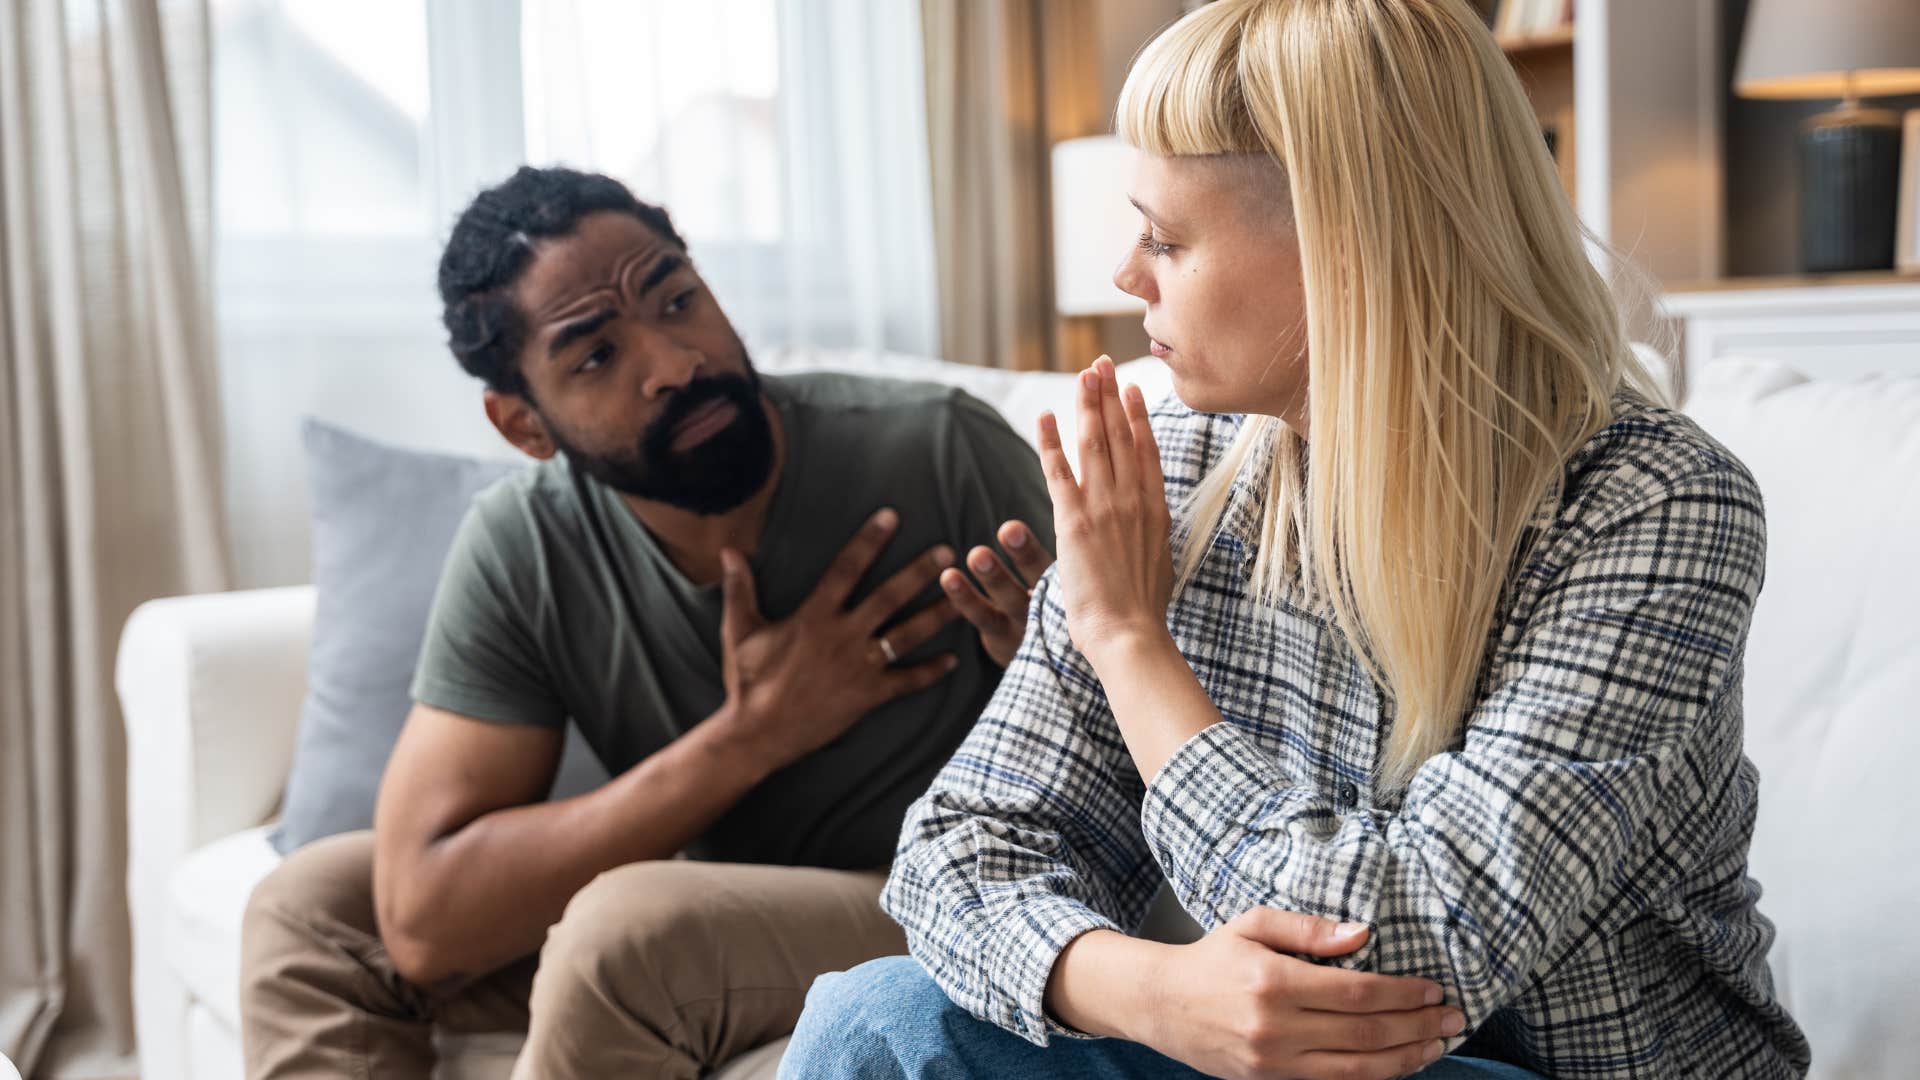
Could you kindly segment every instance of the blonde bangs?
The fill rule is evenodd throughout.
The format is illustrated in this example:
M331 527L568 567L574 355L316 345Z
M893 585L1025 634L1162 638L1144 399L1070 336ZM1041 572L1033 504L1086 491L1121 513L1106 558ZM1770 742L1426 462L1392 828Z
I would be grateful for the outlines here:
M1116 133L1139 151L1155 156L1177 157L1271 152L1259 136L1244 97L1239 66L1243 32L1243 4L1221 0L1189 14L1150 43L1136 59L1123 86L1116 109Z

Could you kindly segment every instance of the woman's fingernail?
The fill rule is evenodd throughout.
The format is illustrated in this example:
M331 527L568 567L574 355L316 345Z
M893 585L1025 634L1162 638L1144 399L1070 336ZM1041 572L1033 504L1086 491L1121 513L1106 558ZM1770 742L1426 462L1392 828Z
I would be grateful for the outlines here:
M975 571L983 574L993 572L993 561L992 556L984 552L977 552L969 561L971 566Z
M1429 1045L1424 1055L1424 1063L1430 1063L1438 1059L1444 1052L1445 1047L1443 1042L1437 1040Z
M1425 998L1426 1005L1437 1005L1441 1003L1444 997L1442 989L1436 985L1428 989Z
M1342 936L1351 936L1366 930L1366 924L1354 922L1342 922L1335 929L1335 934Z
M953 551L944 545L935 548L932 552L933 561L939 566L943 568L951 566L954 562Z
M897 522L897 513L891 508L883 508L875 514L872 520L875 525L881 528L892 528Z
M1024 528L1015 527L1009 529L1004 539L1004 543L1011 548L1019 548L1024 547L1027 541L1027 535Z

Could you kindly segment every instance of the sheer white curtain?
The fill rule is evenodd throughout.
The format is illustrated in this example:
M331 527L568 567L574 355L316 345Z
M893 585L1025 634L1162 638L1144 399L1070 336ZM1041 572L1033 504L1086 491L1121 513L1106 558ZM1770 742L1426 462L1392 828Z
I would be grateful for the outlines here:
M618 176L643 198L666 205L748 345L807 344L862 347L933 355L938 337L921 36L918 5L890 0L717 0L701 4L607 0L524 0L528 157L535 162L561 162Z
M508 453L481 415L478 388L445 353L433 285L439 243L466 200L523 161L567 164L617 175L644 198L667 206L750 348L808 343L935 354L938 334L919 5L894 0L215 0L218 300L226 439L238 452L229 466L227 498L239 584L260 586L306 580L308 535L298 417L311 413L392 442L460 451Z

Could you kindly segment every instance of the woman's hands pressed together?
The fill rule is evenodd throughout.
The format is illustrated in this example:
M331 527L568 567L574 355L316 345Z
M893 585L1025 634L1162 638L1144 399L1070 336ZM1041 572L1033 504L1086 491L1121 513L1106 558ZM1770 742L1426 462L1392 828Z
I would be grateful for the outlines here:
M1104 355L1079 376L1077 409L1079 422L1079 478L1064 453L1056 417L1046 412L1039 421L1039 450L1055 512L1060 586L1072 643L1099 669L1103 657L1141 644L1173 646L1165 621L1173 584L1169 516L1159 456L1142 391L1134 384L1120 389L1112 361Z

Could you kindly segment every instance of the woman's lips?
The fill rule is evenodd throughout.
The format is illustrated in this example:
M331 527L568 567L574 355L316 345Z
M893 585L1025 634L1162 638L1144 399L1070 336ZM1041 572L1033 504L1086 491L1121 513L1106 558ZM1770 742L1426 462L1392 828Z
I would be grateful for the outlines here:
M1164 360L1170 355L1171 351L1168 347L1156 339L1149 337L1150 352L1153 356Z
M679 424L675 429L671 445L675 451L683 451L695 447L731 424L738 415L738 407L730 401L718 400L701 407Z

